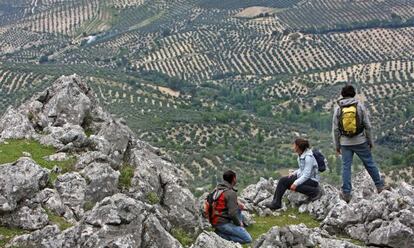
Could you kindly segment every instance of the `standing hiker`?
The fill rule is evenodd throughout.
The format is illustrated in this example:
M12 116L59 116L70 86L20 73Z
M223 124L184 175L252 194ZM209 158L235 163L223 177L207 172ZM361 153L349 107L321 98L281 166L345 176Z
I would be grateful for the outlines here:
M277 185L275 193L272 202L266 204L265 206L273 210L282 209L282 198L287 189L288 189L302 193L308 196L307 201L314 201L321 198L322 193L319 187L319 175L318 164L311 149L308 141L304 139L299 138L294 141L292 148L298 154L298 158L297 158L299 169L291 173L287 176L280 179Z
M240 213L244 206L237 200L237 190L233 188L237 182L236 172L230 170L223 173L223 182L217 185L213 192L210 193L204 203L205 213L213 227L218 235L227 240L237 242L242 244L251 243L252 239L250 235L244 227L243 220L243 215Z
M369 118L368 112L362 103L355 98L356 93L354 87L351 85L347 85L342 88L341 94L343 98L338 101L333 116L333 122L332 126L333 140L337 155L342 155L342 161L343 165L342 170L342 179L343 183L340 197L348 203L351 199L352 184L351 183L351 168L354 152L358 155L375 184L379 194L384 188L384 184L380 176L379 170L373 159L371 151L373 144L371 130L371 124Z

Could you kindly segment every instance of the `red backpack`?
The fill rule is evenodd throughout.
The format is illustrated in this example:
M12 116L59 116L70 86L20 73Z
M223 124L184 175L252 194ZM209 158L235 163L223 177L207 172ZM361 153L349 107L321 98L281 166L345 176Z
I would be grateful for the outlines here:
M215 226L218 222L218 219L221 215L223 211L226 207L225 197L224 192L228 190L229 189L215 189L214 191L209 194L206 198L204 202L204 217L208 219L211 225Z

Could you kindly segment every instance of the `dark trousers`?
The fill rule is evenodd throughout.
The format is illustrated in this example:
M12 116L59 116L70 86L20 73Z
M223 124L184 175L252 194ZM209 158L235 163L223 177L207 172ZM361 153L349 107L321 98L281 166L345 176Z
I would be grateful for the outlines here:
M280 208L282 205L282 198L287 189L289 189L294 182L297 178L296 176L289 177L287 176L281 178L278 183L276 189L272 203ZM306 181L302 184L296 187L296 192L299 192L306 195L310 197L316 197L319 191L319 183L311 179L309 179Z

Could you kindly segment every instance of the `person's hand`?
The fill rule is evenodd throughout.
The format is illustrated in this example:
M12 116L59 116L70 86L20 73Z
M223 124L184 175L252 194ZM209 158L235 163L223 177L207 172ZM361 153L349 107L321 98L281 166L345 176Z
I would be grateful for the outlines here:
M294 184L293 183L290 187L291 192L292 191L296 191L296 187L298 187Z
M337 156L341 155L341 149L340 148L336 148L336 154Z

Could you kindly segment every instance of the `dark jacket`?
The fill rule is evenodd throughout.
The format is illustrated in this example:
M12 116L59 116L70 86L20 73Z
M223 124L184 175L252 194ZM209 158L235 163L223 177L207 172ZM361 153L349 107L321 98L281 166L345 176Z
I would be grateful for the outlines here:
M241 226L241 221L239 218L239 209L237 197L237 190L236 190L232 187L230 183L229 183L225 181L224 182L217 185L217 189L227 189L224 193L223 192L226 204L226 208L222 211L220 216L219 217L217 225L224 224L232 222L233 224L237 226Z

